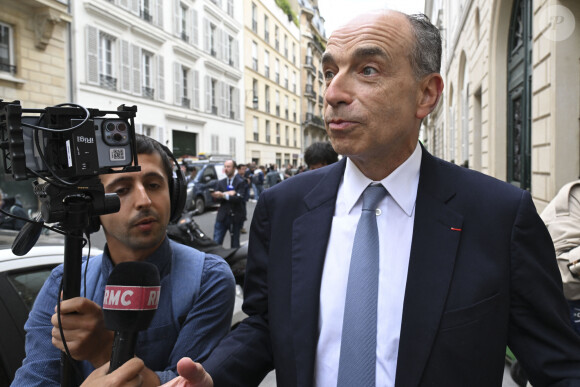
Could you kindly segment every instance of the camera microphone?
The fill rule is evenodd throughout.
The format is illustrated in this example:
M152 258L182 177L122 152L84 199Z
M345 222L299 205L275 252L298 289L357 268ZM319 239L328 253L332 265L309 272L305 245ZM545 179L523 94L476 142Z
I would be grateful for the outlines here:
M160 293L160 279L158 270L156 266L146 262L123 262L116 265L109 277L106 285L103 306L104 322L107 329L115 331L114 340L110 364L109 373L113 371L129 360L134 357L137 340L138 332L147 329L153 318L158 305Z

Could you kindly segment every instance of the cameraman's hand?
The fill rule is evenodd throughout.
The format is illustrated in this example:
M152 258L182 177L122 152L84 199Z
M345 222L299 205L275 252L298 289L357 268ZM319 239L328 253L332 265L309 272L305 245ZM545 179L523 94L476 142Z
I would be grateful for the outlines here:
M142 360L138 358L132 358L110 374L107 374L109 368L109 364L108 362L91 373L81 386L82 387L137 387L142 386L143 380L141 373L144 369L144 364Z
M206 372L201 364L195 362L189 358L186 357L179 360L177 364L177 370L180 376L161 386L164 387L213 387L213 381L210 375Z
M88 360L96 369L110 360L114 336L114 332L106 329L104 325L104 320L102 310L99 305L90 300L80 297L75 297L61 302L60 310L62 327L68 348L72 357L77 360ZM51 322L53 326L52 333L52 344L64 352L64 347L58 326L58 318L55 306L55 314L51 317Z

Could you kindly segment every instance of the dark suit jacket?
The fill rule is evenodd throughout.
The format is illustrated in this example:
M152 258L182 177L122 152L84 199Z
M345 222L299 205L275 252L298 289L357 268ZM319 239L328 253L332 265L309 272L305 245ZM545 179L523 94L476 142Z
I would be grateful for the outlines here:
M230 195L229 200L220 200L220 206L217 213L216 221L223 222L231 220L238 223L242 222L245 218L245 201L244 197L247 184L244 179L236 173L234 176L232 184L236 193L235 195ZM226 192L230 190L227 187L227 178L219 180L216 186L216 191Z
M565 386L580 385L580 342L571 327L550 237L535 209L529 193L485 175L438 160L423 150L412 243L404 304L396 378L396 387L417 386L501 386L506 345L510 346L527 371L534 386L556 385ZM312 386L318 333L319 293L323 264L335 206L336 194L345 166L344 160L328 167L299 175L264 192L255 210L250 234L249 255L246 276L244 310L250 316L223 340L204 364L218 386L254 386L275 366L278 386Z

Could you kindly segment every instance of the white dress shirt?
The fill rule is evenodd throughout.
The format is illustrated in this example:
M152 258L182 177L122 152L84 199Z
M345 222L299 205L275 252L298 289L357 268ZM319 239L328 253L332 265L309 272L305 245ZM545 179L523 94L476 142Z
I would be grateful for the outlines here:
M380 252L378 305L376 386L394 386L404 298L413 230L413 226L421 160L421 148L418 144L413 154L400 166L387 177L380 182L387 190L389 194L379 204L380 213L377 217L377 225L379 232L379 246ZM315 367L315 386L321 387L336 386L338 371L344 310L351 255L358 220L361 214L362 204L361 194L372 181L363 174L349 158L338 190L337 199L323 270L320 294L319 337L317 348Z

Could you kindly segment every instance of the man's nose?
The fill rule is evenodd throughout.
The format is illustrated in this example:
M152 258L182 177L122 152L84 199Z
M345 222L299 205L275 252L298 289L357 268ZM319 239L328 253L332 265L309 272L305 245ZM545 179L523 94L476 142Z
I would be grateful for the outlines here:
M135 204L137 208L146 208L151 206L151 200L146 189L143 185L140 184L136 187L135 192L136 197L135 200Z
M345 73L337 73L332 79L329 84L327 84L324 96L326 103L334 107L340 104L350 104L352 101L352 97L353 95L350 84L350 81Z

